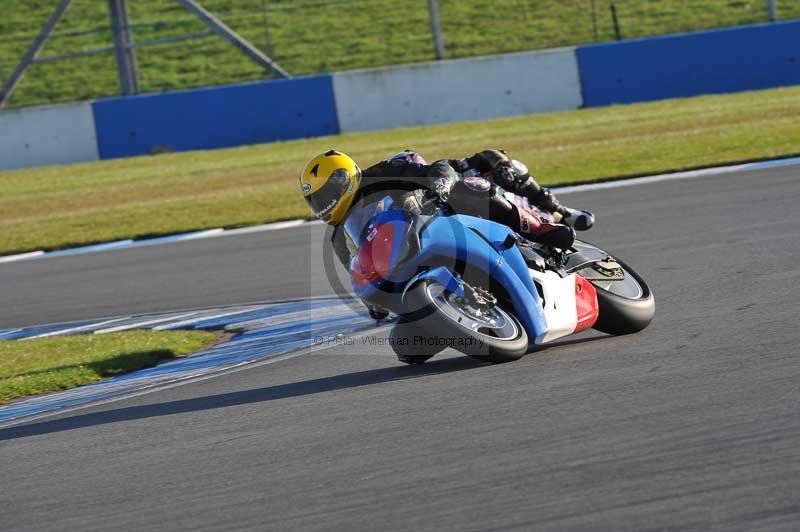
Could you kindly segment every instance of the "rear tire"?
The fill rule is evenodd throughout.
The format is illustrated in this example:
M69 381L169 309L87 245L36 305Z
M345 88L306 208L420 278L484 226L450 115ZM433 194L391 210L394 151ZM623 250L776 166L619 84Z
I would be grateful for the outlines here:
M602 332L613 335L624 335L638 332L646 328L654 318L655 312L655 303L653 294L646 282L637 273L621 260L614 259L623 269L626 275L630 275L640 286L642 293L636 298L626 297L613 293L593 282L596 289L599 309L599 317L593 328Z
M505 338L492 336L489 328L472 329L464 325L470 322L470 318L465 314L457 318L457 308L448 303L449 292L442 291L442 286L435 281L425 280L412 287L406 295L408 307L415 310L408 318L430 337L438 339L440 345L452 347L468 355L483 361L493 363L503 363L517 360L527 353L529 345L527 333L515 316L496 305L492 310L504 322L510 335ZM452 316L447 314L442 310L448 310ZM442 292L435 296L434 292Z

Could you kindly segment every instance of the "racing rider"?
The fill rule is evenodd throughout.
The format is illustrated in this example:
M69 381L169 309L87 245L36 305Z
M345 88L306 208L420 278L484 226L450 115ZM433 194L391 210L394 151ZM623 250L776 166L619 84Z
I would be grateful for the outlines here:
M353 254L357 251L354 243L350 241L342 224L349 214L388 195L404 210L419 213L429 204L447 202L455 212L486 218L508 226L526 238L555 248L568 249L575 239L574 229L566 225L549 223L509 201L487 180L477 176L460 180L450 161L440 160L429 165L418 153L411 151L401 152L362 171L352 158L335 150L330 150L311 159L302 170L300 181L304 197L318 218L333 226L332 243L338 258L347 267ZM495 164L491 168L501 170L494 175L499 175L507 169L505 164ZM474 164L485 169L482 159L473 157ZM512 166L508 171L515 172Z

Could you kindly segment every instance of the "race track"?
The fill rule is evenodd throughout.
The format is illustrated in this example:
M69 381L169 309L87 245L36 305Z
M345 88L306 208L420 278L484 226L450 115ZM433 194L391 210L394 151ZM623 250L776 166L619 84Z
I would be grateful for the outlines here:
M600 223L586 238L619 255L644 275L656 294L657 318L642 334L617 338L592 333L530 355L516 363L488 367L449 351L419 369L401 366L375 336L353 337L351 344L0 430L0 530L17 530L663 530L799 530L800 524L800 331L797 326L800 295L800 166L568 194L565 203L595 209ZM117 314L190 308L330 293L324 273L317 263L321 226L0 265L4 300L0 328Z

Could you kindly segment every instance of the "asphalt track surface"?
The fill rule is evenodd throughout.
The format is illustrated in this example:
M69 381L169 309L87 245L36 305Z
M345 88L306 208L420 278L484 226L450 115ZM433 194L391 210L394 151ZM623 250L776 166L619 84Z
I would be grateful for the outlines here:
M0 430L0 530L15 530L670 530L800 530L800 377L798 311L800 296L800 167L788 168L571 194L568 203L593 208L601 217L589 240L620 255L645 276L656 294L657 316L651 326L640 334L617 338L591 334L533 353L516 363L488 367L449 351L420 368L400 366L387 347L365 344L358 336L348 345ZM0 272L4 301L0 327L104 315L215 305L261 299L315 295L329 291L322 272L309 266L320 240L318 227L3 265Z

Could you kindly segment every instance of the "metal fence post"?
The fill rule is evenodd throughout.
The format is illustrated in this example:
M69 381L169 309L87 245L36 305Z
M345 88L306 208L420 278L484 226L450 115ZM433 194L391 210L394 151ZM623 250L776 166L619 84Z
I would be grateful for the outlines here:
M264 68L269 69L277 76L283 78L290 78L289 73L285 70L272 59L259 50L199 4L197 0L175 0L212 30L234 46L253 61Z
M265 48L266 54L270 57L274 57L274 49L269 28L268 0L262 0L262 5L264 16L264 36Z
M128 17L127 0L109 0L109 14L116 62L121 94L126 95L138 94L140 92L135 53L133 46Z
M612 0L610 7L614 29L615 35L616 40L618 41L622 39L622 37L618 15L617 8L616 4Z
M439 17L438 4L438 0L428 0L429 18L431 30L433 36L436 58L438 59L442 59L446 57L446 53L443 42Z
M0 109L3 108L10 98L11 94L29 66L31 65L44 44L50 36L51 32L63 17L70 5L72 0L61 0L41 31L33 42L9 77L0 89Z
M777 21L778 19L777 0L767 0L767 9L769 20L773 22Z

